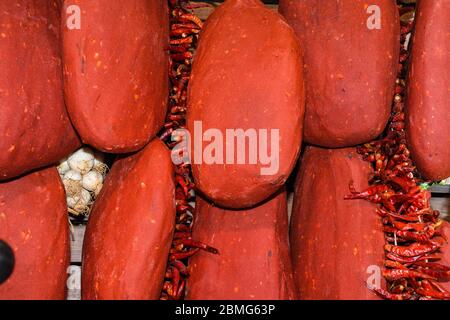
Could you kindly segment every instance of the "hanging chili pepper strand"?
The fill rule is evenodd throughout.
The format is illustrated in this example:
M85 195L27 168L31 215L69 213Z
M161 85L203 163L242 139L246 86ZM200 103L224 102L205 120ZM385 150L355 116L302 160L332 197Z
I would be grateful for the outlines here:
M440 230L443 223L439 218L439 212L434 210L430 206L431 193L417 185L422 182L418 173L412 162L406 143L405 130L405 107L404 100L405 92L406 64L409 55L405 42L409 39L413 26L413 20L402 19L401 32L401 48L399 68L392 113L387 131L382 139L365 144L356 148L365 160L373 164L375 171L370 180L371 186L366 191L358 192L350 185L351 194L344 198L349 199L365 199L379 205L376 211L381 218L385 235L385 269L383 275L387 283L387 289L377 288L370 288L385 299L397 300L410 299L450 299L450 293L441 286L440 282L450 281L450 267L440 264L441 254L441 248L448 241ZM414 6L399 4L401 16L413 17Z
M198 39L198 35L203 25L202 21L189 10L203 6L192 4L185 0L169 0L170 18L170 40L168 49L170 57L169 70L169 78L171 86L169 101L169 110L163 130L159 136L172 150L180 141L182 137L175 138L174 132L178 129L184 129L186 124L187 102L186 104L187 90L190 77L191 67L194 52ZM161 296L161 300L181 300L184 296L186 279L189 275L186 260L200 250L206 251L214 254L218 254L217 250L192 239L192 225L194 210L192 205L195 201L194 185L189 164L181 164L175 167L176 193L176 226Z

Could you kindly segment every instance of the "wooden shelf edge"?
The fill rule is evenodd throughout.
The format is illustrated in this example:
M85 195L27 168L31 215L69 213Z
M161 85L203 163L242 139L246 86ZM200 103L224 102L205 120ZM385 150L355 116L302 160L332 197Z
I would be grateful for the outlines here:
M433 193L450 194L450 185L433 185L429 190Z

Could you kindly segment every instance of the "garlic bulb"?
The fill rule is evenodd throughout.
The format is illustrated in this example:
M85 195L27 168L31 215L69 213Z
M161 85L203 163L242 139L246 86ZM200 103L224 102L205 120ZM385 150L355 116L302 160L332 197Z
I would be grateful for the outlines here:
M69 170L63 177L63 182L66 192L67 197L75 197L79 195L82 189L82 178L81 174L73 170Z
M66 192L67 203L69 208L69 212L73 215L88 215L92 205L102 188L105 177L109 167L104 163L105 159L104 155L87 147L83 147L74 153L67 159L63 159L58 167L58 170L62 179Z
M82 176L82 187L87 190L92 192L96 192L94 191L97 190L98 186L103 184L103 175L99 172L95 170L93 170Z
M90 192L84 189L80 189L82 190L77 195L69 196L67 197L67 201L68 207L80 214L87 213L89 210L89 206L91 203L92 198Z
M68 163L71 169L76 171L82 174L86 174L87 173L93 168L94 164L94 152L89 148L85 147L80 149L73 154L68 158Z

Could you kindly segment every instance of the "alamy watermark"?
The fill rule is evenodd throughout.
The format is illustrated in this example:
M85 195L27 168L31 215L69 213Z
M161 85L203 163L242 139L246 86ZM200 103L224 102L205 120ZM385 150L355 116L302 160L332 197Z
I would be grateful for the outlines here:
M66 9L66 13L67 17L66 21L66 25L69 30L80 30L81 28L81 10L79 6L77 5L69 5Z
M172 141L176 141L180 142L172 149L172 160L175 165L184 164L205 164L210 165L215 164L260 165L260 175L277 175L280 165L280 129L258 129L250 128L245 130L241 128L229 129L222 130L215 128L210 128L203 132L203 125L201 121L194 121L194 127L192 133L185 129L181 129L175 130L172 134Z
M381 288L381 284L382 274L381 269L379 266L375 265L369 265L366 270L366 273L369 275L366 281L366 283L367 287L371 289L376 288Z
M371 5L367 7L366 12L371 15L370 16L367 20L367 28L370 30L381 29L381 8L377 5Z

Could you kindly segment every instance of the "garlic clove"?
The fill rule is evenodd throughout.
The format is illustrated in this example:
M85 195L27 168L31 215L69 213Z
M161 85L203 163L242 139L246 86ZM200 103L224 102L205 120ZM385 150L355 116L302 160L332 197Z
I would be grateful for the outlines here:
M80 214L85 214L89 212L89 205L91 204L92 198L90 192L84 189L80 189L80 191L78 194L71 196L67 196L67 203L68 207L72 209L76 212Z
M77 202L78 198L75 196L68 196L66 197L67 203L67 205L68 207L73 209L75 206Z

